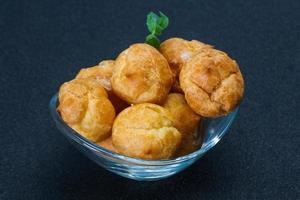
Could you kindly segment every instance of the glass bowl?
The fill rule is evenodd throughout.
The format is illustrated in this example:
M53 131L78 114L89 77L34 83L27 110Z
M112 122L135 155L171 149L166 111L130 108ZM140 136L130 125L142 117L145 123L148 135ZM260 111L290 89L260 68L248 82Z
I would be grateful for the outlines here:
M50 99L50 109L51 115L55 122L57 127L70 142L85 155L99 165L112 172L124 177L136 180L146 181L162 179L173 175L183 170L192 164L205 154L209 150L217 144L227 131L236 117L238 110L238 108L229 114L225 116L213 119L204 119L202 124L204 131L204 139L202 147L190 154L170 160L145 160L129 157L107 150L88 140L69 127L62 119L60 115L56 110L58 99L56 94Z

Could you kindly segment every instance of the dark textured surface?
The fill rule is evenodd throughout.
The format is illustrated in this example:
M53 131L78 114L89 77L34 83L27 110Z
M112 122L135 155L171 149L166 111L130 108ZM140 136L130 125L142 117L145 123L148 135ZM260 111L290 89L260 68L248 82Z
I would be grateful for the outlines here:
M299 145L300 139L299 109L300 87L300 37L300 5L299 1L242 1L236 2L222 1L187 1L183 3L167 1L143 1L117 3L111 0L103 2L95 1L0 1L0 65L1 69L0 84L0 199L234 199L299 199L300 159ZM162 10L171 18L171 24L162 37L179 36L190 39L199 39L227 52L240 64L246 83L246 92L238 118L224 139L212 150L194 165L178 175L162 181L152 182L137 182L120 177L104 170L75 150L56 129L48 111L48 102L61 83L72 78L81 67L89 66L107 58L113 58L123 49L132 43L143 41L146 34L145 16L149 10Z

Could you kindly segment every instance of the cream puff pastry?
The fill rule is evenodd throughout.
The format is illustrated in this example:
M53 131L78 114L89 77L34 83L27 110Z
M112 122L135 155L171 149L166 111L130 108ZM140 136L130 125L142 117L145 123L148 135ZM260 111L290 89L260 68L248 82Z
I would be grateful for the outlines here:
M173 81L172 73L168 64L167 60L153 47L147 44L141 43L132 45L127 49L121 53L118 57L115 62L115 69L113 75L111 79L113 91L122 99L132 104L143 103L147 102L150 103L160 103L164 100L168 93L172 85Z
M107 94L105 90L102 86L100 82L95 79L91 78L85 79L75 79L71 81L65 83L60 87L59 94L59 105L57 109L60 113L62 118L69 126L88 139L94 142L98 142L110 136L112 126L115 116L115 110L109 99Z
M175 80L172 89L173 92L182 92L181 87L180 89L179 79L178 77L181 69L183 65L195 55L204 49L208 49L213 48L211 45L205 44L201 42L196 40L192 40L190 41L180 38L170 38L161 43L160 47L160 51L167 60L172 71Z
M210 49L199 53L196 55L184 65L180 73L180 85L184 92L188 105L197 113L205 117L217 117L228 113L237 107L242 98L244 90L244 81L237 63L233 60L225 53L221 51L213 49Z
M166 109L158 105L149 103L142 103L127 108L120 113L115 120L112 132L112 141L114 146L119 153L132 157L144 159L156 160L157 159L168 159L173 157L181 142L181 133L176 129L174 120L170 112Z
M177 156L181 156L190 153L196 149L201 145L199 139L199 131L197 131L200 126L201 117L194 112L189 106L186 101L183 94L178 93L170 93L167 97L166 101L164 102L163 107L170 111L174 119L175 124L174 125L180 132L182 135L182 141L180 146L176 154Z
M119 98L113 93L111 85L111 78L113 73L115 60L105 60L101 62L96 66L82 69L81 69L77 75L76 78L93 78L97 79L106 90L108 94L108 96L116 111L117 114L129 105L126 102Z

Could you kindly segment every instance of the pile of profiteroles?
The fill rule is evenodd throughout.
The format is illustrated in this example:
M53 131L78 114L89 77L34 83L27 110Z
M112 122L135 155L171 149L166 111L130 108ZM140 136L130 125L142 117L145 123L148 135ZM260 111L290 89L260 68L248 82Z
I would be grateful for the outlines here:
M235 109L241 101L244 90L244 81L237 63L225 53L211 46L195 40L190 41L179 38L172 38L163 42L158 49L144 43L134 44L124 51L114 60L106 60L95 66L80 70L75 79L65 83L59 89L59 104L57 109L64 121L74 130L91 141L111 151L131 157L154 160L163 159L169 159L191 153L201 146L201 132L197 130L202 117L214 118L227 114Z

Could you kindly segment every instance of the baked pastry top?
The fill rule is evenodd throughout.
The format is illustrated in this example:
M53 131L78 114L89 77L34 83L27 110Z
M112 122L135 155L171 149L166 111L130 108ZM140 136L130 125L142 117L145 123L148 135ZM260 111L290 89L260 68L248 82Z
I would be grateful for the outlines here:
M97 65L92 67L86 68L81 69L77 75L76 78L89 78L93 77L98 79L101 83L104 88L108 91L111 91L111 84L110 79L113 73L114 65L115 60L104 60Z
M164 102L163 107L167 109L172 115L174 119L175 124L174 124L177 129L183 134L183 138L185 134L186 135L194 133L200 121L201 117L194 112L189 106L186 101L183 94L178 93L170 93L167 97L166 101Z
M227 54L221 51L213 49L202 51L196 55L184 65L180 73L180 85L184 92L188 105L197 113L205 117L217 117L231 112L239 103L243 95L244 89L244 83L242 75L236 62L230 58Z
M177 156L181 156L190 153L196 149L200 146L198 133L197 129L200 125L201 117L194 112L189 106L186 101L183 94L178 93L170 93L167 97L166 101L164 102L163 107L170 111L174 119L174 126L179 130L182 135L182 141L180 146L176 154Z
M120 113L115 120L112 132L112 138L113 144L117 151L122 154L133 157L152 160L159 159L167 159L172 158L181 141L181 134L174 126L174 121L173 117L169 111L161 106L149 103L142 103L127 108Z
M167 60L169 64L173 74L175 80L174 84L172 88L172 91L177 92L182 92L179 82L178 77L181 69L183 65L195 55L204 49L208 49L213 48L211 45L205 44L201 42L196 40L192 40L190 41L180 38L170 38L161 43L160 48L161 49L159 49L162 54Z
M111 81L112 74L113 74L115 60L105 60L101 62L96 66L82 69L81 69L77 75L76 78L93 78L97 79L106 90L108 94L108 97L115 109L116 113L118 113L127 107L128 105L126 102L119 98L112 92Z
M94 142L100 141L110 136L111 129L115 116L115 111L113 106L109 100L107 94L105 90L97 79L91 78L85 79L75 79L71 81L65 83L60 87L59 94L59 105L57 109L60 113L63 119L69 126L88 139Z
M141 43L132 45L127 49L122 52L118 57L115 62L115 68L114 73L111 79L113 91L122 99L128 102L133 104L149 102L150 103L159 103L163 101L167 95L172 85L173 81L172 73L168 64L167 60L153 47L147 44Z

